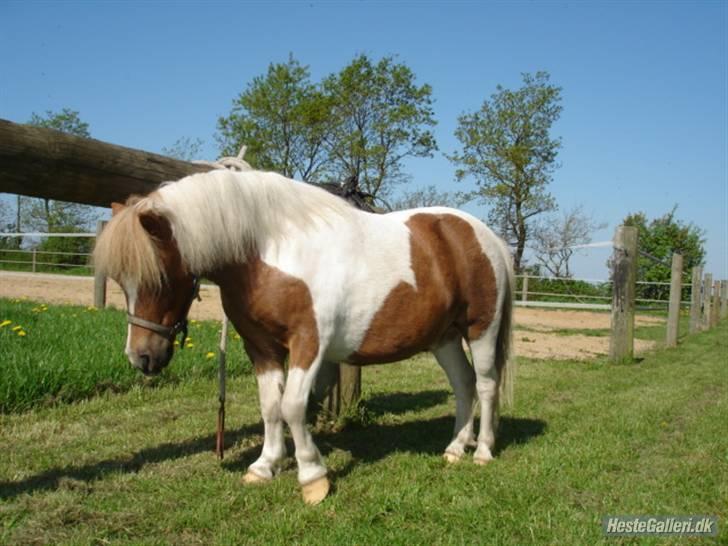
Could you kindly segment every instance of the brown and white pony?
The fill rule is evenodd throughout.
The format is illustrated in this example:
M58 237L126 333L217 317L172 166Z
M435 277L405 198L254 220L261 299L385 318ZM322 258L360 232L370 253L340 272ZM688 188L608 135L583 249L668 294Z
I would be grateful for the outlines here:
M166 184L148 196L114 206L114 215L98 240L94 255L97 268L118 282L126 294L129 318L126 352L131 364L147 374L157 374L172 358L174 337L186 324L186 316L201 276L219 284L224 310L243 340L256 372L265 436L261 455L248 469L244 482L272 480L285 453L283 420L290 426L305 501L319 503L329 491L327 470L305 422L307 401L318 372L328 363L341 361L359 365L397 361L425 350L432 351L451 383L456 399L455 432L444 456L451 462L463 457L467 445L475 445L474 461L482 465L493 458L494 430L500 386L507 396L513 373L508 373L513 285L512 260L505 244L475 217L449 208L423 208L380 215L363 212L318 188L266 172L234 172L218 170ZM476 441L473 429L475 401L481 404L480 430ZM473 365L467 359L462 340L469 344Z

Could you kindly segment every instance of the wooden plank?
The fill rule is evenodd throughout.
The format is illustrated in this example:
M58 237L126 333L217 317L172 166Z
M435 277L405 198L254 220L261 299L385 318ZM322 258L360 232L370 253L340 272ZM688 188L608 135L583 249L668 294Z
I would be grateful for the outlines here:
M692 274L691 298L689 332L694 333L699 331L701 327L701 319L702 297L701 283L703 272L702 266L693 267Z
M683 256L677 253L673 253L671 268L671 280L669 300L668 318L666 332L666 346L671 347L677 346L679 324L680 304L681 300L682 282Z
M626 226L619 226L615 232L613 266L613 293L611 323L611 332L609 354L609 361L613 363L630 362L634 357L634 322L635 300L635 287L637 263L638 233L636 227Z
M528 300L528 289L529 277L527 273L524 273L524 274L522 278L522 294L521 301L523 302L527 302Z
M721 280L721 301L720 318L723 319L728 315L728 280Z
M143 194L154 190L161 182L179 179L190 174L209 171L212 167L178 160L151 153L75 136L49 129L17 124L0 118L0 192L4 192L108 207L112 201L123 202L130 194Z

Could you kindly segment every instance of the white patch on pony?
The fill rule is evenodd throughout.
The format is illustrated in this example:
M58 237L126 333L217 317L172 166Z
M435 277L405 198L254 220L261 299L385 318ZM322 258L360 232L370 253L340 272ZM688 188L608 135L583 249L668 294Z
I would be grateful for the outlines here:
M314 378L320 364L320 358L307 370L292 366L289 371L284 394L281 404L281 412L283 417L289 425L296 449L295 454L298 466L298 479L300 484L304 485L315 481L327 474L327 470L322 457L314 442L310 432L306 425L306 410L307 402Z
M137 289L136 285L129 283L125 283L124 287L124 291L127 297L127 305L129 314L133 315L135 311L135 305L137 297ZM127 339L125 350L127 357L131 358L131 338L132 326L129 322L128 326Z
M328 361L342 360L356 350L361 344L372 320L390 292L402 281L415 287L416 281L410 258L410 230L397 215L377 215L350 209L348 221L333 223L321 220L303 237L284 238L278 243L269 244L261 256L265 263L303 281L310 289L319 333L319 342L325 350L324 359Z

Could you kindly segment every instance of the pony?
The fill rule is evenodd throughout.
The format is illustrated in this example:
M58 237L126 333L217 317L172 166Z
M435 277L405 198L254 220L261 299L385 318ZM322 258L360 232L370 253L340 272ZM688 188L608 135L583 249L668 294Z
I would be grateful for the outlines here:
M263 483L274 478L285 455L284 422L288 424L294 442L298 477L305 503L317 504L327 496L330 486L324 461L306 425L307 402L320 370L338 361L359 365L400 361L422 351L431 351L449 379L456 400L454 434L443 455L448 462L460 461L469 446L475 446L474 461L482 465L493 459L499 400L509 398L512 388L511 329L514 281L511 257L506 244L478 219L458 210L438 206L372 215L317 187L268 172L215 170L163 184L147 196L130 198L126 204L112 204L113 216L96 242L93 258L98 271L115 280L123 289L128 307L128 328L125 352L131 364L146 374L158 374L172 359L175 337L186 330L186 317L202 276L219 285L223 308L241 338L255 370L264 430L263 451L244 476L243 483ZM478 437L474 431L475 402L481 407ZM472 366L466 354L465 344L470 348Z

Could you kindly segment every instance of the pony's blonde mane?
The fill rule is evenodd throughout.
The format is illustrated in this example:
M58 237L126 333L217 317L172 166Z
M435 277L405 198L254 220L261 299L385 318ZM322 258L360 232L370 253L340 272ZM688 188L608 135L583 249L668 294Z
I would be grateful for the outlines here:
M144 287L154 291L159 289L165 277L157 247L148 233L141 224L139 218L139 209L149 198L144 198L136 203L128 206L113 216L97 240L94 251L93 260L96 271L113 279L123 286L128 283L138 287Z
M190 272L201 276L227 263L243 263L267 243L280 240L291 234L304 232L322 222L331 223L354 214L355 209L343 200L319 188L291 180L274 173L255 171L236 172L217 170L187 177L175 182L163 184L157 191L127 207L112 218L97 242L94 257L95 264L103 273L114 279L154 288L159 286L165 277L157 247L139 221L139 215L147 212L167 218L182 259Z

